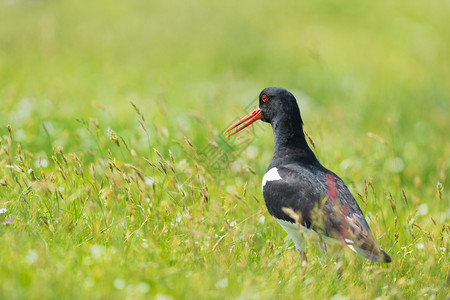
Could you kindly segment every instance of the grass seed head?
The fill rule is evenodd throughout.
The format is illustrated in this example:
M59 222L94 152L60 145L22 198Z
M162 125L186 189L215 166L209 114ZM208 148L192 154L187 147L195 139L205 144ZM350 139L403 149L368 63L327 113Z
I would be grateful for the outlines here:
M118 136L117 135L112 129L108 128L107 130L110 140L114 142L118 147L120 147L119 140Z
M13 138L13 134L11 125L8 124L7 126L7 130L8 130L11 141Z
M443 190L444 192L444 187L441 182L438 182L437 184L437 188L438 196L440 201L442 200Z

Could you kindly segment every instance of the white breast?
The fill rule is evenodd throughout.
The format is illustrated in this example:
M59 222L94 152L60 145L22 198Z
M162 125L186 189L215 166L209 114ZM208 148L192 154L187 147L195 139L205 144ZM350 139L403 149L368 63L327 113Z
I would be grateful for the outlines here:
M315 231L303 226L300 228L294 223L279 219L275 218L282 227L286 232L290 238L294 241L296 248L299 252L304 252L306 244L306 239L310 239L314 237L319 237ZM337 240L323 235L321 235L320 241L319 245L321 250L326 252L328 245L339 243ZM350 239L348 243L346 240L348 247L354 251L355 251L354 247L350 244L349 245Z
M301 252L305 251L304 250L305 244L305 240L304 236L302 236L300 232L300 228L294 223L289 222L281 219L276 219L277 221L291 238L294 242L297 250Z

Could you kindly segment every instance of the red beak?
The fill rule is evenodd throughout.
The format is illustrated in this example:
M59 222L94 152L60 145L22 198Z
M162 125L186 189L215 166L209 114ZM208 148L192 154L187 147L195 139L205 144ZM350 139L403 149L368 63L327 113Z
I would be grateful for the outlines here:
M263 118L261 114L261 110L258 106L257 108L240 120L234 124L229 127L224 133L226 133L232 129L240 125L246 121L247 121L244 125L234 131L226 136L227 138L239 132L250 125L254 122Z

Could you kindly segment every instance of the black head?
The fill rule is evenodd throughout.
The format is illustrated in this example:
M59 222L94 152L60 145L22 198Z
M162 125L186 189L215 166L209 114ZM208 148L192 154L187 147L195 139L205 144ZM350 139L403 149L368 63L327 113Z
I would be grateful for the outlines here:
M298 126L302 126L303 123L300 114L296 99L290 92L282 88L274 87L269 87L262 91L259 96L259 106L249 114L228 128L225 133L238 126L243 125L227 136L228 137L239 132L257 120L262 120L271 124L273 128L277 124L284 123Z
M299 117L302 125L300 114L297 102L295 98L290 92L285 89L277 87L270 87L264 89L259 96L259 107L261 111L262 121L266 122L271 123L275 120L281 118L287 119L295 118Z

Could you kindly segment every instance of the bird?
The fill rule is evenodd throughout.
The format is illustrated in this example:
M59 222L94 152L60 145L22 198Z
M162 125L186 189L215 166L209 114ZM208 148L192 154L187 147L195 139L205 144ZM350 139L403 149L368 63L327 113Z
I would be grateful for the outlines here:
M309 146L303 128L303 122L297 101L293 94L285 89L277 87L267 87L259 95L259 106L247 115L226 129L225 133L229 137L241 131L256 121L260 120L271 124L274 136L274 152L273 157L262 179L262 192L267 209L295 243L296 249L306 258L305 253L306 241L305 232L316 232L326 244L331 241L338 242L367 259L374 262L389 263L393 260L377 243L357 202L342 179L337 175L323 166L319 161Z

